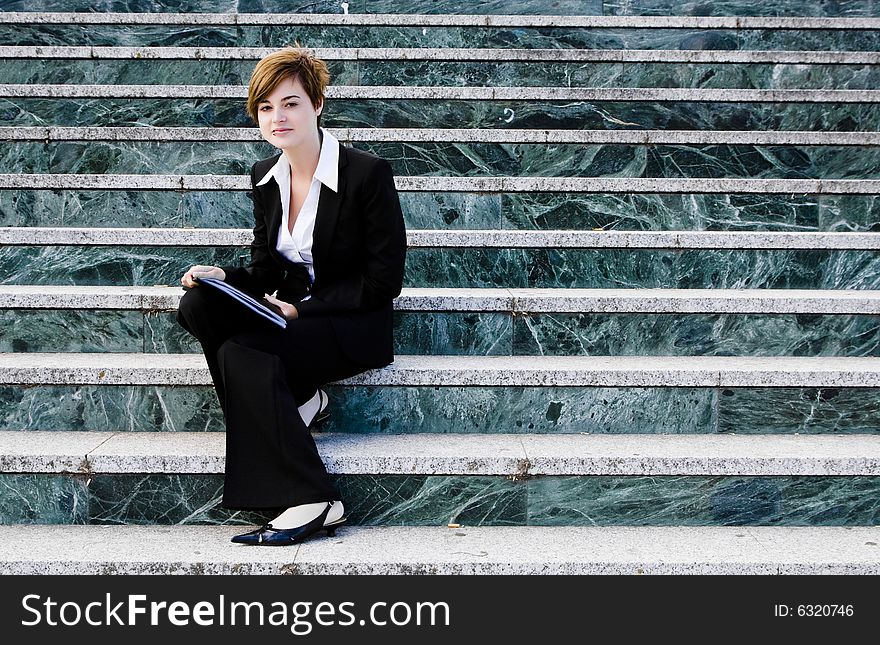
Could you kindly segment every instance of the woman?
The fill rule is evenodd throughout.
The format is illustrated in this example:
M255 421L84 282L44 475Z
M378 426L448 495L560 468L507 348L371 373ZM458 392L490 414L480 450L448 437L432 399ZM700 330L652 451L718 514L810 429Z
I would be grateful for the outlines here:
M342 145L319 126L329 74L325 63L301 49L289 47L268 55L257 64L249 83L247 110L267 141L281 150L279 154L255 163L251 170L254 224L251 263L246 267L192 266L180 279L187 291L182 298L176 319L201 342L226 423L227 445L223 506L236 509L285 509L267 525L233 538L233 542L267 545L295 544L322 530L331 536L345 520L341 499L320 458L309 428L327 416L327 399L319 386L392 363L392 301L401 291L406 247L405 229L390 165L383 159ZM197 278L215 277L252 294L261 294L280 309L288 322L285 330L261 320L217 291L193 281Z

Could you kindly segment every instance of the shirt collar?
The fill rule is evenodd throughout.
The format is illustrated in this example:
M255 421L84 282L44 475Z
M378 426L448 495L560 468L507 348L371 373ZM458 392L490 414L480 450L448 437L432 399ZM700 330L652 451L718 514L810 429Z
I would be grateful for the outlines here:
M339 141L331 134L322 128L323 138L318 164L313 177L332 190L338 193L338 181ZM256 185L261 186L274 177L278 186L289 185L290 179L290 167L286 155L282 152L275 164Z

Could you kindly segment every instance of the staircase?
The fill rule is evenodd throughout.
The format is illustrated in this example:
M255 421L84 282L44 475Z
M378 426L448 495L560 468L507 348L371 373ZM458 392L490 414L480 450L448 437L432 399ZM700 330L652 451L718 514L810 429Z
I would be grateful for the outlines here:
M93 13L93 3L0 1L0 137L0 485L0 573L880 573L880 88L880 5L872 1L675 4L664 0L519 2L516 16L501 2L368 0L346 3L241 2L237 14L218 2L143 3L148 13ZM396 302L396 361L391 365L330 386L332 417L315 440L341 490L352 525L335 536L283 549L254 549L231 544L228 537L267 517L219 508L224 456L223 422L199 345L175 323L180 274L192 264L234 264L249 259L249 165L273 153L244 114L246 83L257 59L297 38L329 62L332 78L323 123L343 142L388 158L395 171L410 243L404 291Z

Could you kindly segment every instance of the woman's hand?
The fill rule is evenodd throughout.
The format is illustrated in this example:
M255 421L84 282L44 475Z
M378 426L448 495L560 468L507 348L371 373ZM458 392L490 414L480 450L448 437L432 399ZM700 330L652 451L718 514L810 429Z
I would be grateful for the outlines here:
M188 270L182 277L180 281L183 286L191 288L199 285L192 279L196 277L203 278L215 278L225 282L226 275L223 269L213 266L195 265Z
M269 294L265 294L264 299L280 308L285 319L290 320L295 320L298 316L298 312L295 306L289 303L281 301Z

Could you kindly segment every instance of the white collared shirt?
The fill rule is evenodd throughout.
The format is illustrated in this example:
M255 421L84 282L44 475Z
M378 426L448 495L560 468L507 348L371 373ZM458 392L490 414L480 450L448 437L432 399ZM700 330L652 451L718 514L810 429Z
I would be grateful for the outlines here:
M289 232L289 208L291 192L290 166L285 153L281 153L277 162L256 185L261 187L273 177L279 189L279 197L282 209L282 217L277 238L276 250L292 262L306 266L312 283L315 279L312 255L313 234L322 184L338 193L338 176L339 142L333 135L322 128L323 138L318 164L313 176L309 192L295 220L293 231Z

